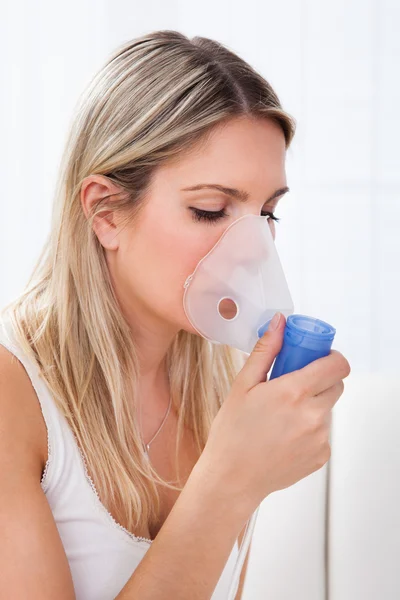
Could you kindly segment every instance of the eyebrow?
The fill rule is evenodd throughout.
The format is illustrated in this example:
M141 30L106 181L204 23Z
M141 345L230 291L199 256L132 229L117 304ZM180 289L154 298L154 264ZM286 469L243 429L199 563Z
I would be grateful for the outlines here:
M198 184L193 186L187 187L180 189L183 191L195 191L203 189L214 189L232 197L242 202L246 202L248 200L249 196L248 192L239 189L223 186L219 184L211 184L205 183L203 184ZM288 186L277 190L273 193L271 197L265 201L268 202L285 193L291 190Z

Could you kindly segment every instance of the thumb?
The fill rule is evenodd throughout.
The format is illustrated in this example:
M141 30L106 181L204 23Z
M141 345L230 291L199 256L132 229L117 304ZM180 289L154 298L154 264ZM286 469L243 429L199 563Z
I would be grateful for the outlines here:
M276 312L268 328L256 343L252 352L236 378L236 384L247 391L262 382L266 381L268 373L277 355L280 351L282 347L286 320L282 313ZM276 329L272 328L275 324Z

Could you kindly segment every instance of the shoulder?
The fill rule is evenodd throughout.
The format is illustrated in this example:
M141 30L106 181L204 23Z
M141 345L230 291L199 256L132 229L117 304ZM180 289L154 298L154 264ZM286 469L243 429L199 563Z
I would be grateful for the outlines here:
M46 424L43 417L40 403L30 379L22 363L10 350L0 343L0 452L12 459L19 468L32 468L40 479L47 459L47 435Z

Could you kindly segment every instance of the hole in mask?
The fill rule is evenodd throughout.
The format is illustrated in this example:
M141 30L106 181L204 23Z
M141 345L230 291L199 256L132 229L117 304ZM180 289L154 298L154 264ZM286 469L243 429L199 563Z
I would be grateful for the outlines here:
M218 304L218 312L224 319L228 320L232 320L237 316L238 312L238 307L236 303L232 299L228 298L222 298Z

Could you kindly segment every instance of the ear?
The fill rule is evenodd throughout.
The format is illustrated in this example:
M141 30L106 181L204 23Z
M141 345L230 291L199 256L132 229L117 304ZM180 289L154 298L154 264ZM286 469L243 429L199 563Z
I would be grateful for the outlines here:
M122 191L120 187L116 185L106 177L101 175L90 175L84 179L81 187L80 196L83 211L87 219L97 202L107 196L120 193ZM118 231L118 225L113 210L104 210L93 218L93 229L103 247L112 250L117 249L119 244L117 235Z

